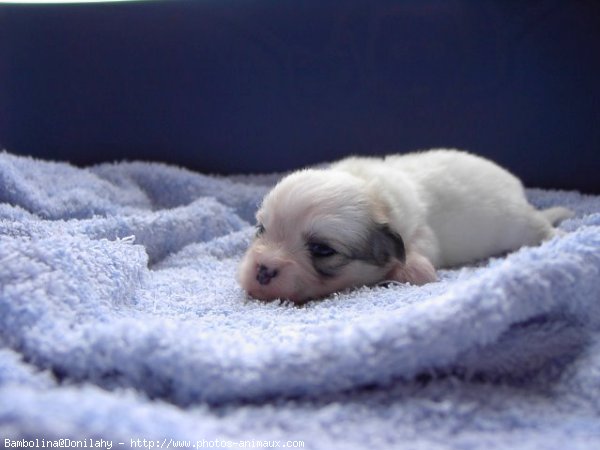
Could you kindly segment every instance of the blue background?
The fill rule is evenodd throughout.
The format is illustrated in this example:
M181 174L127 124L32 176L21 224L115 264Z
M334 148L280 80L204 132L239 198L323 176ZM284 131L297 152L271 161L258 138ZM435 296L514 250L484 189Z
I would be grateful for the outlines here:
M381 154L441 146L463 148L492 158L518 174L530 186L600 192L600 1L516 1L208 0L186 1L173 0L122 4L0 6L0 146L11 152L69 161L81 165L122 159L163 161L210 173L271 172L339 158L350 153Z

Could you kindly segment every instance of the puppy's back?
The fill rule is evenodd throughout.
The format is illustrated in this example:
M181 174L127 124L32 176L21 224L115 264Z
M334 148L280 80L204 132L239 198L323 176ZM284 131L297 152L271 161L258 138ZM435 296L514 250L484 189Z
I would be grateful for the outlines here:
M336 168L347 170L358 176L369 178L388 194L387 198L406 198L406 188L413 189L422 214L416 221L431 230L436 237L437 257L429 257L436 266L450 266L469 262L502 252L514 250L524 245L534 245L551 236L552 228L548 220L527 202L523 186L519 179L493 162L479 156L456 150L440 149L402 155L391 155L384 158L354 158L341 161ZM391 209L396 211L394 216L399 224L414 220L405 208L406 201L392 202Z

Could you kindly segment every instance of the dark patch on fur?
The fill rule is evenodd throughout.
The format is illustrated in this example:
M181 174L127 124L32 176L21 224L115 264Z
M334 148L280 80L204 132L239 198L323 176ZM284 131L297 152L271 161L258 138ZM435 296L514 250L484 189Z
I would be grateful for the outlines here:
M404 243L400 235L391 230L386 224L378 224L371 234L366 244L368 247L361 249L354 257L378 266L383 266L387 264L392 257L404 262L406 257Z
M316 272L323 277L328 278L334 277L345 266L354 260L359 260L364 261L370 264L382 267L389 263L390 259L395 258L404 263L406 257L404 243L400 235L391 230L387 224L376 224L368 239L363 242L361 247L357 248L352 248L344 252L339 250L332 246L337 252L333 255L326 257L311 258L313 266Z
M314 268L317 273L323 277L328 278L334 277L339 271L343 267L349 263L353 259L339 252L327 258L312 258L312 263Z

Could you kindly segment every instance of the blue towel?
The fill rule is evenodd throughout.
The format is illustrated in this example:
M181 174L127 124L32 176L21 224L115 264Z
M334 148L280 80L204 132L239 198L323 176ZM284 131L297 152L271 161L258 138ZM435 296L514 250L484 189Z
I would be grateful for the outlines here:
M204 175L165 165L138 162L106 164L84 169L0 152L0 446L35 439L68 439L82 443L113 443L115 448L134 448L145 439L155 447L198 442L206 447L215 442L303 445L309 449L354 448L557 448L600 448L600 197L571 192L528 189L528 197L537 207L568 206L577 214L560 226L566 233L542 245L440 273L440 281L420 287L404 285L366 287L336 294L301 307L285 302L266 303L247 298L235 281L237 265L253 234L253 215L261 199L280 175L224 177Z

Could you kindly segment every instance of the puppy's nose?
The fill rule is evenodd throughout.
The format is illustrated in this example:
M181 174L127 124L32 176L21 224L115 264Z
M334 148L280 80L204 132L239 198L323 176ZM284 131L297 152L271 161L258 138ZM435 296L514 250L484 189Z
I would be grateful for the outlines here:
M262 285L266 285L270 283L271 279L276 277L278 274L278 270L274 269L270 269L264 265L260 265L257 271L256 280Z

